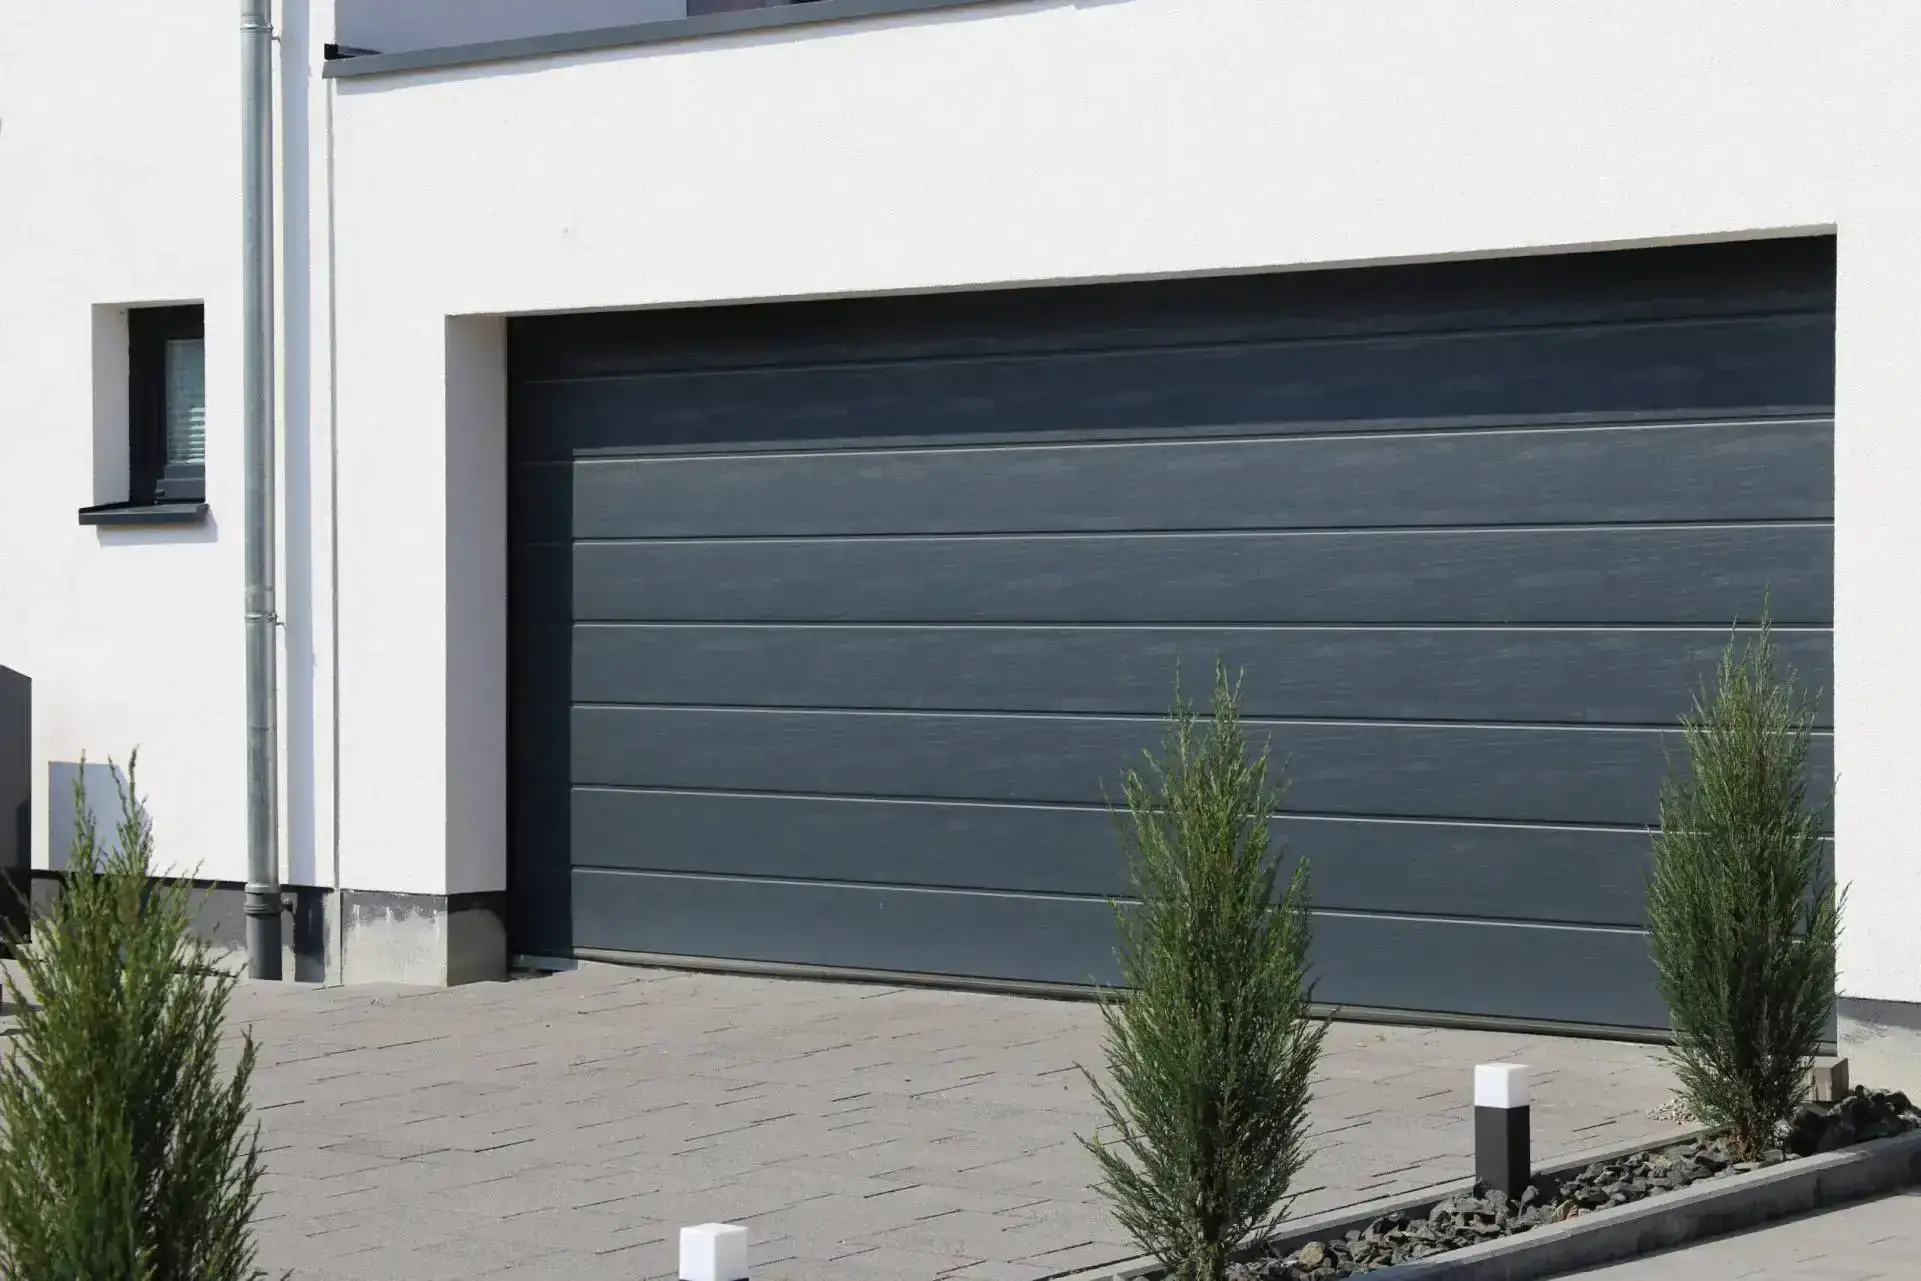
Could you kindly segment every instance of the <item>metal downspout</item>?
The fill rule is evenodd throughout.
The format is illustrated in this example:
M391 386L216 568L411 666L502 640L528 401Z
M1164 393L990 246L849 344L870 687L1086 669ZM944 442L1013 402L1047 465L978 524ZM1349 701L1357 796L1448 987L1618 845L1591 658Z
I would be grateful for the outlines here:
M248 868L244 913L249 972L254 979L282 978L277 782L277 657L274 394L274 239L272 194L273 42L270 0L241 0L242 74L243 243L242 248L243 346L244 526L247 726Z

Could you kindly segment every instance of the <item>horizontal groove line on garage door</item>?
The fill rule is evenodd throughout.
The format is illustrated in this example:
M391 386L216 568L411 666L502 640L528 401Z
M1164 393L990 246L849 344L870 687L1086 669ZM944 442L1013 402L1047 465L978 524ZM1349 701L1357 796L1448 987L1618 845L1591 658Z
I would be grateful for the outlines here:
M1058 631L1194 632L1227 631L1316 633L1358 631L1414 633L1443 632L1492 633L1518 632L1559 634L1684 633L1723 636L1757 634L1759 625L1708 626L1698 623L1589 624L1569 623L1416 623L1394 622L1319 623L1198 622L1136 623L981 622L953 621L868 623L831 620L765 621L605 620L583 619L562 625L580 629L690 630L937 631L954 629L1017 633ZM1825 635L1834 631L1830 625L1774 623L1770 629L1774 634Z
M544 780L528 777L523 781L585 792L628 793L644 795L741 798L745 799L834 801L839 803L1020 810L1060 811L1107 814L1102 805L1064 802L989 800L932 796L885 795L722 788L658 787L642 785L568 783L563 780ZM1397 815L1377 815L1301 810L1284 807L1276 813L1279 818L1358 824L1390 824L1553 832L1648 833L1648 824L1634 823L1567 822Z
M1566 433L1584 431L1804 427L1832 431L1833 413L1827 407L1795 405L1723 415L1603 414L1502 416L1497 418L1373 419L1235 424L1230 426L1195 425L1181 428L1066 426L1050 430L857 436L691 443L580 446L570 457L523 457L512 460L514 469L570 469L585 464L657 460L664 463L849 456L1198 444L1251 444L1281 441L1308 443L1347 440Z
M519 548L509 579L522 617L539 619L831 621L1158 622L1195 619L1335 623L1356 621L1626 623L1687 621L1716 626L1754 615L1771 595L1780 622L1831 622L1833 525L1813 524L1373 533L1027 538L688 541Z
M1691 696L1718 666L1730 638L1728 624L1685 630L1438 630L1323 627L1179 629L1093 627L798 625L715 626L542 623L525 619L510 634L516 706L537 718L562 716L567 702L672 705L694 700L709 705L775 708L868 708L1165 715L1175 672L1204 679L1219 661L1247 678L1241 714L1252 720L1316 718L1671 726L1691 707ZM1831 632L1787 627L1775 635L1783 659L1812 691L1832 689ZM1819 720L1831 720L1825 694L1820 694Z
M961 808L1066 811L1104 814L1109 812L1103 805L1054 802L955 799L934 797L827 794L720 788L704 789L604 784L561 784L557 785L584 792L633 793L664 796L735 797L758 799L831 800L847 804L908 805ZM1284 806L1275 812L1278 818L1345 824L1389 825L1554 832L1649 833L1650 825L1637 823L1549 822L1529 820L1474 819L1307 811Z
M690 617L640 620L583 617L538 625L605 629L706 630L867 630L1050 632L1106 631L1123 632L1245 631L1254 632L1459 632L1600 633L1633 632L1685 633L1747 636L1759 630L1757 625L1731 619L1728 626L1699 622L1563 622L1533 623L1440 622L1424 624L1356 619L1351 621L1299 623L1226 620L1171 623L1116 620L1013 622L1003 620L927 619L852 621L833 619L772 619L754 620ZM1829 635L1833 624L1822 620L1775 620L1770 625L1774 634Z
M1164 738L1165 718L881 717L765 713L752 716L685 710L575 709L566 728L551 722L518 759L531 773L566 770L572 783L937 798L1102 804L1112 799L1117 776ZM1680 748L1678 730L1596 732L1537 728L1307 724L1288 727L1273 736L1289 761L1290 801L1304 811L1408 817L1642 824L1656 817L1655 800ZM1831 769L1832 738L1812 741L1813 768L1821 775Z
M761 461L845 455L876 456L992 452L1056 452L1180 447L1200 443L1222 445L1280 443L1308 445L1360 436L1387 445L1400 438L1428 440L1449 437L1647 433L1676 433L1708 429L1806 427L1831 431L1833 418L1826 414L1784 413L1719 417L1651 417L1637 422L1611 417L1601 421L1499 420L1479 424L1443 421L1431 423L1365 421L1297 426L1289 423L1240 425L1227 428L1198 428L1176 432L1147 428L1108 432L1098 428L1010 434L1004 437L948 436L925 441L896 437L869 443L847 438L770 443L740 442L738 446L682 446L665 452L637 445L630 454L595 452L571 459L523 459L514 465L531 468L564 468L649 460L668 465L738 459L744 452Z
M827 887L865 890L874 888L918 894L1051 900L1102 903L1133 903L1138 900L1089 894L914 884L900 882L876 883L818 878L773 877L635 869L575 863L572 870L599 875L700 882L750 882L758 884ZM1613 924L1488 916L1396 912L1314 907L1311 912L1318 917L1388 921L1489 924L1544 930L1578 930L1627 935L1646 934L1641 928Z
M513 380L520 387L734 376L763 372L779 374L985 364L1057 363L1078 358L1136 354L1204 354L1254 348L1329 348L1354 345L1379 346L1421 339L1468 339L1575 334L1599 330L1609 334L1780 323L1793 320L1832 321L1833 309L1819 305L1637 318L1589 318L1459 326L1436 324L1374 328L1358 327L1342 332L1248 335L1243 337L1190 340L1158 336L1133 342L1066 344L1035 350L989 348L955 353L926 352L852 358L721 363L572 375L522 375Z
M691 702L629 702L579 699L569 705L583 710L627 710L811 716L860 716L914 718L928 716L981 719L1156 722L1154 713L1059 710L1016 710L927 707L800 706L727 704ZM1572 721L1310 716L1265 716L1243 716L1242 723L1251 729L1270 727L1343 726L1385 728L1543 729L1611 733L1680 732L1679 723L1591 722ZM1816 729L1813 736L1832 738L1832 730ZM1204 723L1210 719L1204 712L1199 719Z
M1346 527L1334 526L1284 529L1208 528L1157 530L937 532L906 534L844 534L681 536L528 540L520 545L531 548L623 546L638 545L663 546L729 544L795 544L910 542L956 542L1152 540L1313 537L1334 534L1345 536L1475 533L1531 533L1598 532L1614 530L1742 530L1789 528L1832 528L1832 517L1812 517L1799 519L1593 522L1547 525L1537 523Z

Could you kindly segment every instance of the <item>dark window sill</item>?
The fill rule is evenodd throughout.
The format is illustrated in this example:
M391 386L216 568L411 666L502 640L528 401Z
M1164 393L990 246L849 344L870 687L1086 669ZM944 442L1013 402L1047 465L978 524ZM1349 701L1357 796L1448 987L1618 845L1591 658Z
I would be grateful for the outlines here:
M621 26L392 53L361 53L329 59L323 66L323 78L353 78L686 40L704 37L930 11L987 3L993 0L806 0L784 5Z
M108 526L184 526L205 524L209 509L208 504L202 501L188 502L142 503L120 502L80 508L77 516L81 525Z

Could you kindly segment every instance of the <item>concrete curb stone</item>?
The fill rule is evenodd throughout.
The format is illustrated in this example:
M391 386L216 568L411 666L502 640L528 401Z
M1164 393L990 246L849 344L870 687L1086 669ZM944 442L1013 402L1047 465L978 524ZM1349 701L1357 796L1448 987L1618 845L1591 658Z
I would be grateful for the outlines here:
M1734 1176L1702 1182L1676 1191L1383 1271L1395 1281L1530 1281L1631 1258L1869 1197L1921 1180L1921 1132L1913 1132Z

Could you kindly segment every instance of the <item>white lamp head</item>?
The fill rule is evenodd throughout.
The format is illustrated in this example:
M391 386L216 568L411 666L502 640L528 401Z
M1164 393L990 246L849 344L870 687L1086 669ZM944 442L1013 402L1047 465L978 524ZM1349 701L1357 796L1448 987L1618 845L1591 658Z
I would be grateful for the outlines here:
M1476 1065L1474 1076L1476 1107L1511 1109L1526 1107L1529 1103L1528 1069L1526 1065L1497 1063Z

